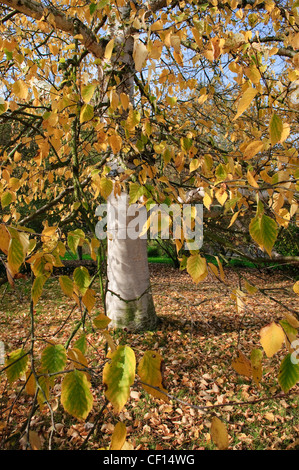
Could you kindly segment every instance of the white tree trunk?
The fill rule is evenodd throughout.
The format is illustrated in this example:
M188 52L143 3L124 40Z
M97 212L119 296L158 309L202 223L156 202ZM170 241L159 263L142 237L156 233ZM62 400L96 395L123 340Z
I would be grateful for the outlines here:
M125 212L128 207L128 194L122 193L120 197L116 197L112 194L108 200L107 228L108 240L108 259L107 270L108 284L106 296L106 312L108 317L112 320L110 326L117 328L126 328L133 331L154 329L157 325L158 321L155 311L151 290L147 254L147 240L139 238L134 239L128 238L127 228L134 217L125 217ZM121 198L121 204L119 204Z
M126 236L126 231L131 218L124 220L122 227L118 226L120 216L117 199L113 194L107 199L108 206L107 225L108 239L107 270L108 284L106 296L106 313L111 320L110 327L123 328L134 331L152 329L156 327L158 321L155 311L150 285L150 279L147 255L147 240L138 238L133 240ZM109 23L108 31L110 37L114 39L115 54L111 57L103 76L104 89L106 89L105 80L109 68L116 70L120 68L121 72L121 82L117 89L117 93L126 93L129 97L130 102L134 108L134 77L135 67L133 58L134 38L131 34L130 27L124 27L130 15L131 6L128 2L124 7L118 9L120 16ZM119 168L120 158L115 155L111 162L112 167ZM128 208L128 196L123 192L121 197L125 204ZM121 240L116 233L117 229L123 236ZM113 240L109 239L109 233L114 234ZM124 161L125 166L129 163ZM125 114L122 119L126 119ZM126 212L127 208L122 210Z

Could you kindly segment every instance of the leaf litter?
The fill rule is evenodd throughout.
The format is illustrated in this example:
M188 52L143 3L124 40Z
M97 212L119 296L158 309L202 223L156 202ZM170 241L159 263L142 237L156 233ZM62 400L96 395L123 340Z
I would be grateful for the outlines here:
M271 273L252 269L225 269L225 284L210 275L196 286L186 272L177 270L167 265L150 264L152 289L157 313L161 321L156 331L135 334L119 330L110 332L116 344L126 344L133 348L138 362L146 351L155 350L163 357L163 383L169 395L169 402L149 396L137 380L131 388L130 398L120 413L116 415L111 405L105 406L101 372L93 380L94 406L85 422L79 421L64 412L60 403L61 386L58 381L51 391L51 405L54 412L54 430L49 411L46 405L34 415L31 421L30 439L34 448L47 448L50 434L52 449L108 448L117 422L126 423L127 439L134 449L179 450L217 449L214 434L223 428L219 421L224 424L227 435L218 437L221 447L226 440L230 450L287 449L298 449L299 428L298 417L298 384L285 394L280 388L277 379L279 365L286 353L285 347L272 358L263 357L263 374L259 384L245 375L239 375L231 365L240 352L249 359L252 349L261 348L259 330L275 321L279 322L287 312L296 309L298 301L292 289L293 281L280 272ZM57 278L52 278L35 308L35 335L41 350L47 340L54 339L63 344L68 340L74 324L80 317L80 312L61 292ZM28 338L30 327L28 282L20 278L17 291L1 287L0 334L7 352L21 347ZM32 397L20 392L25 382L21 379L16 390L10 387L1 373L1 403L0 431L4 449L25 448L24 433ZM91 367L105 362L104 341L93 329L91 321L103 312L100 294L96 294L96 308L88 315L89 325L86 329L87 355ZM258 291L242 299L242 309L238 310L231 290L240 288L245 292L245 281L258 287Z

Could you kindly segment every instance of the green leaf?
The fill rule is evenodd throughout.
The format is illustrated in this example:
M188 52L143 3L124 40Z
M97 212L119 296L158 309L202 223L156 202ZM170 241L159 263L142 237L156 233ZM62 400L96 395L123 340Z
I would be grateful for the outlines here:
M84 104L81 109L80 116L80 122L81 124L90 120L94 117L94 107L88 104Z
M21 348L11 352L8 357L5 364L7 378L10 384L18 379L25 373L28 367L28 356L24 350Z
M84 295L88 288L90 283L90 276L88 270L83 266L81 266L75 269L73 274L74 280L82 295Z
M82 234L79 232L81 231L75 230L77 231L69 232L67 237L68 239L68 245L71 251L76 255L77 253L77 249L79 245L82 241ZM83 234L83 238L84 240L84 236Z
M74 287L73 282L68 276L64 275L63 275L59 277L59 282L62 290L68 297L72 298L73 291Z
M91 386L84 372L75 369L71 372L66 375L62 382L61 395L61 402L66 412L75 417L79 419L85 420L90 412L92 408L93 404L93 398L92 394L90 390Z
M49 276L47 275L41 275L35 278L32 286L31 293L33 304L35 306L39 299L42 293L44 285L47 280Z
M23 246L19 238L15 238L13 237L10 242L8 252L8 256L7 260L10 268L12 268L13 271L17 272L24 261L25 259L25 255L24 251Z
M288 392L299 380L299 365L298 360L296 360L292 354L288 354L281 363L278 378L279 383L284 392Z
M130 386L134 383L136 366L135 352L130 347L126 346L119 346L111 355L111 361L105 364L103 371L103 382L106 389L105 394L107 398L112 404L117 414L122 410L130 395Z
M136 202L143 194L143 187L141 186L137 183L130 183L129 194L129 203L131 204L136 203Z
M100 192L103 198L106 200L111 193L113 189L113 183L110 179L103 177L100 180L100 187L99 185Z
M13 197L11 192L10 191L6 191L2 194L1 199L1 203L2 209L3 209L9 205L12 201Z
M43 369L49 373L54 373L59 372L64 370L66 364L67 356L66 351L63 345L59 344L51 344L44 349L41 356L41 364Z
M92 16L94 13L97 9L97 4L95 3L91 3L89 7L90 13Z
M74 347L78 349L84 354L86 353L87 345L86 336L84 332L78 339L78 340L74 342Z
M226 426L225 425L216 415L212 419L210 431L211 437L213 441L219 450L225 450L228 448L229 444L229 438Z
M216 178L217 176L217 180L221 181L226 179L227 177L227 172L224 166L220 163L217 167L215 173Z
M0 98L0 115L6 112L8 108L8 104L7 102L3 102Z
M278 143L281 139L283 130L283 123L280 117L274 113L272 116L270 123L270 136L271 144L274 145Z
M277 226L275 221L271 218L263 214L257 216L251 220L249 227L249 231L251 236L256 243L262 248L260 249L265 249L270 257L271 255L272 249L276 240L277 236Z

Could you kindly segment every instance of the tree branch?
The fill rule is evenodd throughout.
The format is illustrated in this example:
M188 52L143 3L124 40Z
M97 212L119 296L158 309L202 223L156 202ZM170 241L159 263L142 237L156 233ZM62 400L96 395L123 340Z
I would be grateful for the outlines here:
M96 37L92 31L77 18L66 16L63 12L51 5L46 8L40 3L33 0L1 0L0 4L4 5L17 11L31 18L41 21L41 20L47 22L61 31L75 35L76 23L77 21L78 34L82 35L82 42L88 51L94 54L98 58L103 58L105 47L104 43L98 42Z

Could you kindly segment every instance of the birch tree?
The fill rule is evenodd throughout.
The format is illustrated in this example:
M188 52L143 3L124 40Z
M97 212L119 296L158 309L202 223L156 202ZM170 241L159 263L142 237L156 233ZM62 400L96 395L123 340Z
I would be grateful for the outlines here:
M173 222L170 228L182 270L186 269L197 287L209 275L225 283L221 249L262 264L274 261L298 264L298 256L285 257L275 253L275 244L285 231L298 229L298 175L299 50L298 1L208 0L153 0L145 1L103 0L88 2L77 0L0 0L0 68L1 84L0 107L0 198L1 202L0 251L6 279L14 289L25 265L31 271L30 331L24 345L8 355L4 369L10 385L26 374L25 392L34 398L26 429L29 438L30 422L37 406L47 405L51 412L50 440L55 428L49 390L58 375L61 380L61 403L65 411L77 419L86 420L93 407L92 386L84 344L79 336L89 317L106 342L105 359L96 371L96 380L101 372L105 399L101 414L109 401L117 414L122 411L130 396L130 389L137 373L145 389L156 398L169 399L163 384L163 359L157 352L146 351L136 368L136 355L129 345L116 345L106 328L110 326L135 330L154 328L158 323L151 293L146 253L146 237L112 238L115 231L128 232L134 213L121 222L121 216L136 204L147 212L152 205L178 206L200 202L204 210L204 246L190 250L190 232L181 231L175 237ZM36 355L35 308L54 269L64 267L63 260L67 250L74 255L84 245L88 247L92 261L97 264L103 305L106 313L95 316L96 293L93 287L95 278L83 264L75 268L71 274L58 276L61 289L80 311L80 317L65 345L48 340L40 355ZM281 326L273 322L260 330L260 343L268 358L274 356L286 341L288 353L280 365L278 382L285 393L298 382L299 372L292 345L298 333L298 319L292 310L282 319ZM262 351L254 348L250 360L240 354L232 365L239 374L253 377L258 386L261 377ZM108 265L106 286L102 270L106 246L95 230L104 220L102 209L107 202ZM245 296L255 290L247 283L245 290L235 289L231 296L238 314L243 314ZM227 448L228 440L223 424L215 417L211 430L212 437L222 437L219 447ZM125 426L120 422L113 437L113 448L124 448L126 436ZM215 263L208 263L205 255L212 246ZM124 201L124 210L118 213L118 201ZM299 293L298 280L292 289L295 295ZM142 231L149 226L147 218Z

